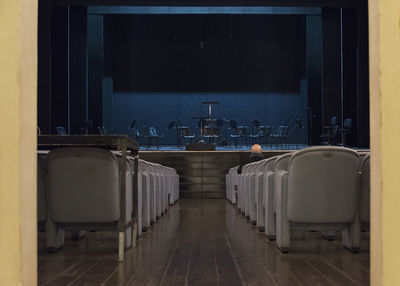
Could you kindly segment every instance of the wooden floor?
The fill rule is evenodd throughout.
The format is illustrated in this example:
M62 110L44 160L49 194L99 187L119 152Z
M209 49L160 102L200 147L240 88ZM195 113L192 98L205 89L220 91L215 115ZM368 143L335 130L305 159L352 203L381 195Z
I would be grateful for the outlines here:
M67 236L65 247L56 254L46 254L43 233L39 237L39 256L38 263L39 285L369 285L369 235L364 233L360 254L352 254L343 249L340 240L330 242L321 239L319 232L294 232L293 248L289 254L281 254L273 242L269 242L262 233L244 219L232 205L225 200L182 200L168 210L167 214L139 239L137 248L128 250L125 263L118 263L116 254L117 250L116 236L111 233L88 233L85 238L75 243Z

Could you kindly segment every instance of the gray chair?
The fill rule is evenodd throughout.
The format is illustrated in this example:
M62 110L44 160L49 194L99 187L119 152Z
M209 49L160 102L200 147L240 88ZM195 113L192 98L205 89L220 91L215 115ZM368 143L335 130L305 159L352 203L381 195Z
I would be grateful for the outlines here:
M361 164L360 185L360 219L361 223L370 225L370 156L368 153L363 159Z
M57 233L61 230L118 230L118 223L120 219L120 212L119 171L122 164L126 164L126 196L125 215L126 221L130 221L133 213L132 194L132 174L129 162L124 162L110 151L93 148L71 148L56 149L50 152L48 159L49 215L46 231L50 233L47 242L47 248L56 248L62 246L57 239ZM124 229L125 235L121 240L126 248L132 246L133 228L129 227Z
M263 176L262 181L263 179L263 194L264 216L264 220L265 234L269 240L275 240L276 234L275 204L275 169L276 161L278 158L277 156L271 158L267 160L264 166Z
M37 206L38 226L39 230L44 231L45 229L45 224L47 220L48 215L47 192L47 153L39 153L37 157Z
M150 173L150 167L149 167L147 162L143 160L140 159L138 163L139 164L138 169L138 189L140 189L142 194L142 230L146 230L150 227L151 223L150 208L150 178L151 180Z
M230 169L229 170L227 175L226 176L226 196L227 198L231 203L235 205L236 203L236 191L235 186L237 185L236 181L237 173L238 166L237 166Z
M357 212L358 174L359 159L357 152L350 149L339 147L313 147L304 149L292 155L289 160L288 172L282 172L281 178L277 184L277 221L277 247L286 254L289 250L291 241L290 236L290 230L346 230L351 235ZM344 246L354 251L358 251L359 246L353 241L347 243L343 240Z

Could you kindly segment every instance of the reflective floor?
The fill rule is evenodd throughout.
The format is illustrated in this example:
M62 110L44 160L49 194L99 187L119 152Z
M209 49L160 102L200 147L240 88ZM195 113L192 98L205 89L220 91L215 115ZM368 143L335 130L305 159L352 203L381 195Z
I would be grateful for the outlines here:
M342 248L340 238L332 242L322 240L319 232L293 232L293 246L289 254L281 254L273 242L269 242L266 237L240 215L235 207L225 200L182 200L168 210L167 214L139 239L137 248L129 250L126 254L126 262L117 263L117 236L111 233L88 233L85 238L75 242L67 236L64 248L55 254L46 254L43 234L39 234L39 285L369 285L369 234L364 232L360 254L352 254Z

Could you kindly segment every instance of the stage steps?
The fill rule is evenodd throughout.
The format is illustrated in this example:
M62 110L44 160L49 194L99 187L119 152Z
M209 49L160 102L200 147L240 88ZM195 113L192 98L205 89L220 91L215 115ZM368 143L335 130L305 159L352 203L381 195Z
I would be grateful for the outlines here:
M250 152L246 151L141 151L139 155L143 160L162 164L176 169L180 177L180 198L201 198L205 199L212 198L225 198L225 176L230 168L239 164L240 161L245 160L249 157ZM273 156L287 152L288 151L269 151L264 153L265 158Z

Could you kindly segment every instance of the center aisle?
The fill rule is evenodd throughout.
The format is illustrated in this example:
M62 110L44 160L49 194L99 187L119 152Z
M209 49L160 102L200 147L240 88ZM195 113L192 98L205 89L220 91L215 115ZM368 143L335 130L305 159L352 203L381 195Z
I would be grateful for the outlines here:
M225 200L181 200L174 206L169 209L167 214L138 241L138 247L127 252L126 261L119 265L111 255L107 254L114 242L110 238L110 243L93 241L90 235L100 235L89 233L87 238L74 247L66 246L63 255L56 261L69 261L72 257L79 258L76 248L89 247L80 263L88 262L85 267L89 270L77 269L74 273L76 278L65 283L71 285L369 285L369 263L368 240L363 240L360 254L354 255L343 249L340 240L332 242L322 240L319 232L299 232L294 238L290 254L281 254L273 242L269 242L262 233L249 223L238 213L237 209ZM45 253L41 259L39 255L39 270L45 273L51 261ZM62 273L47 284L62 285L60 276L67 275ZM106 249L100 253L89 250L95 247L96 242ZM91 267L88 261L94 261Z

